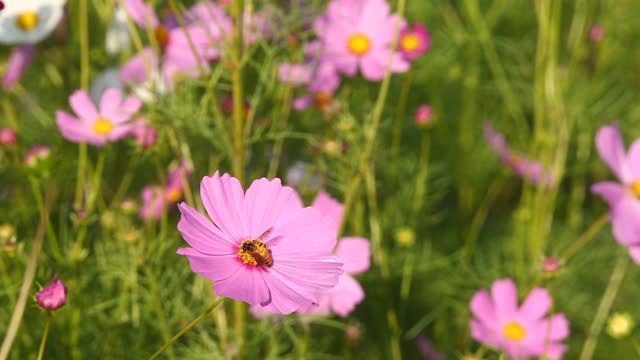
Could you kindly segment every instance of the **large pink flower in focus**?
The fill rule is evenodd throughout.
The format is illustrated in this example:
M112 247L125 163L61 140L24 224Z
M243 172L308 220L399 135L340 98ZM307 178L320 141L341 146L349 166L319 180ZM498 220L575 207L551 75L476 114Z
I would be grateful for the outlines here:
M562 342L569 334L569 322L563 314L554 314L549 318L545 318L552 306L552 299L547 289L533 288L519 308L518 303L518 296L515 283L508 278L494 282L490 292L484 289L477 292L471 300L470 305L473 316L470 326L472 337L476 340L506 353L508 357L519 359L545 356L552 359L560 359L567 348Z
M605 126L600 128L596 136L596 146L601 157L616 175L620 182L601 182L593 185L591 189L593 193L599 195L608 203L610 210L610 220L612 224L614 237L622 245L628 248L632 259L640 265L640 140L636 140L631 146L628 153L626 153L623 139L617 126Z
M238 180L226 174L220 176L217 171L212 177L204 177L201 183L201 197L210 220L183 202L179 206L182 216L177 228L191 247L178 249L178 254L186 256L189 260L193 271L213 281L213 288L217 295L267 307L278 313L289 314L304 306L318 303L326 291L335 286L342 271L342 265L331 251L336 242L334 222L311 207L303 208L295 189L281 185L280 179L268 180L264 178L254 181L245 193Z
M141 102L136 97L130 96L123 100L118 89L109 88L103 95L97 109L86 92L82 90L76 91L68 100L77 118L62 110L56 111L56 122L63 136L69 141L81 143L87 143L97 146L102 146L109 142L115 142L128 135L136 128L137 124L128 121L140 110Z
M390 72L405 72L411 66L399 51L391 56L391 49L396 31L405 27L405 20L398 16L390 13L390 5L384 0L334 0L329 5L326 15L318 19L314 24L314 29L322 45L322 57L333 63L338 71L349 76L354 76L360 70L364 78L375 81L383 79L386 73L388 64L391 58Z

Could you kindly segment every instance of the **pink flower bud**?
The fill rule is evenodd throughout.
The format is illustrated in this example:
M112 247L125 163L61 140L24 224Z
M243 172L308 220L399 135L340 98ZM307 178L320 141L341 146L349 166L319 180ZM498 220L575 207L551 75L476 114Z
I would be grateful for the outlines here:
M10 128L3 128L1 129L0 130L0 145L4 146L5 147L9 147L15 145L17 141L17 136L16 131Z
M605 35L605 29L603 26L599 25L596 24L591 27L589 35L591 41L596 42L596 43L602 41Z
M149 148L156 144L157 140L157 132L155 128L150 126L145 125L141 125L134 130L134 134L135 138L137 144L143 148Z
M432 121L433 115L433 111L431 107L431 106L423 104L418 107L416 111L415 117L416 125L420 127L425 126L431 123Z
M63 282L57 278L57 275L54 275L52 282L46 286L40 291L36 293L36 297L38 305L44 309L50 311L56 310L63 306L66 302L67 288Z
M37 166L39 162L45 160L49 158L51 152L49 147L44 145L34 145L31 149L27 151L23 158L23 165L32 168Z
M544 259L542 264L542 268L545 273L551 273L555 272L559 269L561 265L559 260L557 258L553 257L548 257Z

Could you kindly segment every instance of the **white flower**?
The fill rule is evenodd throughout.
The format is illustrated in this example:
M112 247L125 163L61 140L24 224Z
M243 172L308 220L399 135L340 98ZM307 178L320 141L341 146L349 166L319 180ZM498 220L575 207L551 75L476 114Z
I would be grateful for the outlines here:
M0 13L0 43L5 44L21 44L26 43L33 44L42 40L52 32L63 16L63 10L66 0L13 0L6 2L5 8Z
M122 52L128 49L131 41L130 38L127 20L127 12L121 7L116 7L113 13L113 16L106 33L106 50L109 55L114 55Z

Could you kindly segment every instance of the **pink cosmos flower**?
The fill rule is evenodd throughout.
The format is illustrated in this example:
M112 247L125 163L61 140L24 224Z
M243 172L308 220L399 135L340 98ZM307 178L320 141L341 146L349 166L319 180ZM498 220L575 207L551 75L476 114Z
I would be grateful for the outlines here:
M353 77L360 70L365 79L374 81L383 79L387 70L389 59L391 59L390 72L404 72L408 70L410 65L401 53L396 53L391 56L391 48L397 28L402 29L405 25L404 19L390 12L389 4L384 0L332 0L325 15L314 22L314 29L319 39L323 59L331 62L339 72Z
M6 67L6 70L2 77L2 85L5 90L11 89L22 77L27 68L30 66L37 52L37 48L31 44L26 44L15 47L12 51Z
M404 28L400 33L398 48L406 59L413 61L428 51L431 45L431 37L427 28L423 25L419 23L415 23L413 28L409 27Z
M211 220L184 203L178 205L182 215L178 228L184 238L191 247L178 249L178 253L187 257L194 272L214 281L213 288L217 295L267 307L277 313L289 314L304 306L318 303L326 291L337 284L342 265L331 251L336 242L334 222L311 207L303 207L294 189L281 185L280 179L268 180L264 178L257 180L244 192L238 180L226 174L220 176L217 171L212 177L204 177L201 183L201 198Z
M27 151L23 157L22 162L23 165L29 168L34 168L42 162L46 160L50 157L51 151L49 147L45 145L34 145Z
M433 111L431 107L431 106L424 104L418 107L416 111L415 117L416 125L421 126L425 126L431 123L433 116Z
M183 198L185 184L183 182L191 176L192 168L187 162L183 160L169 173L165 186L152 185L144 187L141 194L142 200L142 206L140 210L140 217L145 220L152 219L161 219L164 210L175 204Z
M67 288L63 282L57 278L57 275L54 275L52 282L46 286L40 291L36 293L36 299L39 306L46 310L51 311L56 310L65 305L66 301Z
M489 123L485 123L484 130L485 137L491 148L499 157L501 161L517 175L528 180L535 185L541 185L549 188L553 186L555 181L554 174L549 170L545 169L543 165L538 161L529 159L514 152L508 145L503 135L495 131Z
M17 134L15 130L11 128L4 128L0 129L0 145L4 147L10 147L16 144L17 140Z
M518 296L515 283L510 279L503 279L493 283L491 291L481 290L476 293L471 300L470 305L473 316L470 326L473 339L505 352L508 357L519 359L545 356L552 359L560 359L568 347L560 342L569 336L569 322L563 314L553 314L550 318L545 318L552 305L552 299L547 289L535 288L527 295L522 306L518 307Z
M77 91L69 98L69 102L77 117L75 117L64 111L60 110L56 112L56 122L63 136L69 141L81 143L87 143L97 146L103 146L108 142L114 142L130 134L138 125L134 123L128 122L134 114L138 112L142 104L136 97L132 96L122 99L119 91L115 89L108 89L102 96L98 110L84 90Z
M155 128L151 126L144 124L145 120L139 121L142 123L134 130L133 134L135 138L136 143L141 147L146 149L151 147L156 144L157 138L157 132Z
M636 140L631 146L627 154L625 150L624 142L617 126L605 126L600 128L596 136L596 144L600 157L607 163L620 182L602 182L595 184L591 187L592 192L602 197L610 207L610 220L612 224L614 237L621 245L627 247L632 258L636 263L640 264L640 140Z

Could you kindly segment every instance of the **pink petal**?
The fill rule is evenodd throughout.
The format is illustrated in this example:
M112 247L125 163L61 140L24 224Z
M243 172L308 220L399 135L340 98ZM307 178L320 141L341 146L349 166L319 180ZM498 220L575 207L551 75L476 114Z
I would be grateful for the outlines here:
M56 111L56 123L64 138L70 141L75 142L85 142L90 135L85 127L85 124L78 119L74 117L66 112L62 111Z
M324 215L333 218L339 224L342 220L343 215L344 211L344 205L339 202L333 198L325 191L321 190L316 196L311 206L318 211Z
M545 355L550 359L555 360L560 359L564 356L563 355L568 349L567 345L556 343L552 343L548 345L547 346L547 350Z
M15 47L11 52L11 54L7 64L5 72L2 78L2 85L5 90L11 89L13 85L21 79L23 74L32 62L37 52L37 48L34 45L28 44Z
M99 118L99 114L95 106L86 92L82 90L78 90L71 95L69 99L69 102L73 110L80 119L88 122L92 122Z
M203 254L192 248L179 248L177 254L185 256L188 258L192 271L204 277L214 281L221 281L229 277L240 270L242 263L239 259L236 254L222 255L209 255Z
M143 0L124 0L124 5L125 9L134 22L138 24L139 26L149 28L154 28L158 26L159 22L151 5L145 4Z
M246 302L250 304L257 304L266 305L270 303L272 298L271 291L267 285L263 276L267 272L258 267L248 266L241 266L237 271L227 278L216 282L213 287L215 293L219 296L228 297L237 300Z
M295 98L293 101L293 108L299 111L305 110L306 109L313 105L313 98L310 96L302 96L304 97Z
M548 335L551 340L562 340L568 337L570 332L569 327L569 322L567 318L566 318L564 314L554 314L550 320L551 326L548 331Z
M133 83L138 84L144 84L149 81L150 75L157 67L158 63L158 58L152 48L146 48L137 55L131 58L120 70L120 78L125 84L129 84Z
M288 281L282 279L272 271L264 272L263 276L266 283L268 283L269 290L271 294L271 302L264 305L269 305L269 309L275 313L285 314L289 314L297 310L302 306L308 306L314 301L298 293L288 285Z
M546 289L538 288L534 288L528 295L521 307L519 311L520 316L524 317L528 320L535 321L540 319L544 317L546 313L550 310L552 303L552 299L549 293Z
M627 155L627 161L629 168L632 181L640 181L640 139L633 141L631 146Z
M622 199L628 194L626 188L619 183L611 182L600 182L592 185L591 190L594 194L601 196L607 203L611 209L615 208Z
M249 236L253 238L257 238L267 230L273 227L280 216L284 213L304 208L302 202L295 190L286 186L282 186L280 179L276 179L269 181L265 177L254 181L247 190L244 201L248 218L248 224Z
M640 244L640 202L630 195L626 195L623 199L619 201L615 208L611 211L610 215L615 239L621 244L627 246Z
M126 124L117 126L107 135L107 139L112 142L115 142L129 135L133 134L135 130L139 125L136 123L130 123Z
M210 255L224 255L235 254L239 246L230 240L223 234L207 219L201 214L194 209L184 203L178 205L182 216L178 225L178 229L187 243L199 252Z
M597 149L602 159L608 164L611 169L623 183L627 184L632 180L630 171L627 163L623 139L617 126L605 126L600 128L596 136L596 141Z
M476 320L471 320L470 327L472 336L476 341L481 342L488 345L493 347L497 347L498 345L494 338L491 330L486 328L481 322Z
M364 300L365 294L361 286L354 278L344 273L339 279L338 283L334 288L330 290L331 302L331 308L336 314L342 317L346 317L354 310L356 305L360 303Z
M632 246L628 247L629 253L632 259L635 263L640 265L640 245L636 245L638 246Z
M480 290L474 294L471 300L470 305L471 310L475 318L476 318L485 324L494 324L497 320L496 315L496 311L494 307L494 304L487 290Z
M331 218L324 216L311 207L294 210L281 215L273 228L272 238L277 240L270 240L269 245L274 255L279 255L304 254L314 250L330 252L336 244L336 234L334 222Z
M100 103L100 113L106 118L110 120L119 110L122 100L119 90L114 88L109 88L103 93Z
M512 317L517 310L517 289L515 283L510 279L502 279L504 280L499 280L493 283L491 290L491 297L494 303L496 314L501 318L505 318Z
M340 258L343 263L343 270L349 274L358 274L368 270L370 266L370 241L361 237L346 237L341 239L338 243L335 251L336 255Z
M231 177L228 173L220 176L218 171L211 177L204 177L201 182L200 191L202 200L207 212L217 227L231 239L239 244L243 240L251 236L246 225L246 212L244 202L244 192L238 179Z

